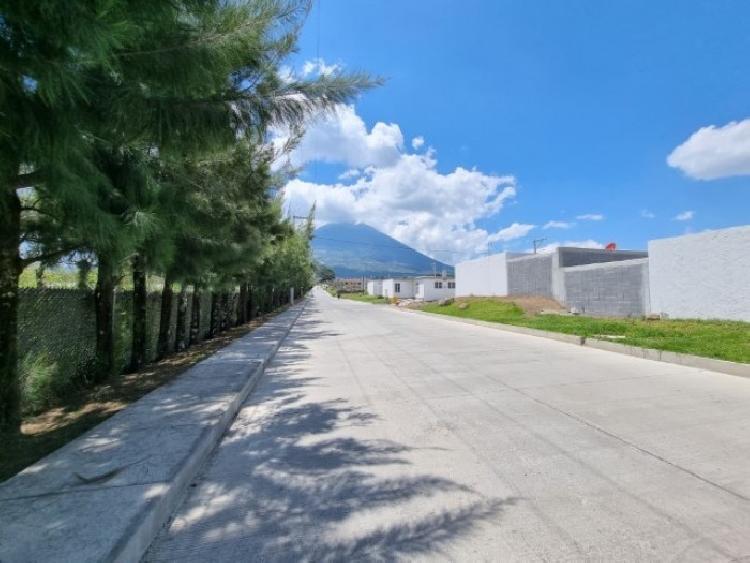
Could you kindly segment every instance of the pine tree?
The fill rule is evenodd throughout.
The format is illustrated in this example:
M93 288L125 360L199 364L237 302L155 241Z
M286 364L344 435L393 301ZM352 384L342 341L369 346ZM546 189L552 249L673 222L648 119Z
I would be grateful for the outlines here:
M239 211L231 209L233 173L217 165L208 173L204 161L241 160L242 150L251 161L252 147L264 140L268 125L284 123L298 128L312 112L330 108L378 82L363 74L336 74L311 80L281 79L278 64L293 51L309 3L301 0L250 0L228 3L220 2L116 0L65 3L54 0L26 2L0 1L0 220L0 426L16 427L19 421L17 336L18 278L25 261L57 258L66 254L94 256L97 264L96 309L98 366L102 377L114 372L113 295L121 274L130 266L137 295L134 319L133 368L137 368L145 356L145 276L151 271L217 291L252 278L268 288L268 248L278 249L286 228L265 199ZM175 164L188 170L186 186L203 177L223 178L227 183L217 196L207 194L207 183L191 191L184 203L197 208L188 215L204 219L211 237L201 243L200 259L189 258L184 249L192 235L198 239L203 231L171 221L179 208L168 189ZM255 169L245 170L260 191L268 188L267 179ZM34 256L20 257L19 248L22 238L34 244ZM177 277L173 265L185 261L194 263ZM21 200L18 188L31 187ZM231 219L213 231L213 224Z

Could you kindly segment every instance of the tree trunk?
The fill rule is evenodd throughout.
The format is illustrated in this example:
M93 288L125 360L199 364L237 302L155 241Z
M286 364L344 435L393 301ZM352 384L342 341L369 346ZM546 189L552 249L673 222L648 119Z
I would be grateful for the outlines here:
M20 430L21 413L20 396L20 385L18 367L18 310L19 298L18 287L22 264L19 254L20 240L20 225L21 207L19 199L14 188L4 188L0 205L0 429L16 431Z
M107 257L98 256L98 264L97 281L95 289L96 329L96 372L95 379L99 381L107 378L113 373L115 364L114 351L114 305L115 273L113 264Z
M219 325L219 305L220 307L219 299L219 295L215 290L211 296L211 311L210 320L209 337L214 337L218 333Z
M254 300L254 287L248 283L247 300L247 317L249 321L252 321L255 317L256 314L254 309L255 305Z
M237 308L237 320L236 325L239 326L245 324L248 320L247 310L248 290L248 284L244 283L240 285L240 290Z
M190 332L189 343L191 345L199 342L202 338L200 323L201 317L201 292L199 286L195 284L192 299Z
M160 323L157 350L157 355L160 360L169 354L173 334L171 322L171 316L173 297L173 277L169 271L165 276L164 285L161 296Z
M178 296L175 335L175 350L179 352L186 348L186 325L187 303L187 287L185 283L182 283L181 290Z
M227 329L228 307L228 298L226 292L219 293L218 311L219 309L218 330L219 334L220 333Z
M36 289L41 289L45 287L44 280L44 276L46 268L45 268L44 264L40 263L35 273L36 285Z
M146 270L145 258L141 254L137 254L133 257L132 264L133 298L132 337L130 371L136 371L142 367L146 362L147 326L147 303Z

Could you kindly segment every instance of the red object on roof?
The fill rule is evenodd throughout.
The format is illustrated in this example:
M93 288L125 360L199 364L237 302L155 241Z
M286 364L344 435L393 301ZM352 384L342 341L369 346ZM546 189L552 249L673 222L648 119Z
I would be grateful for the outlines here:
M606 245L605 250L611 251L615 251L617 248L617 246L615 242L610 242L610 243Z

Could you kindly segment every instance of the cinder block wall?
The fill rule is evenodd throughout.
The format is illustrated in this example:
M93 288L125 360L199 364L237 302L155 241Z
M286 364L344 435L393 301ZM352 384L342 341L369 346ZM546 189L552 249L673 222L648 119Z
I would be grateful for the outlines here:
M651 308L652 312L679 318L712 318L750 321L750 225L666 239L649 241Z
M566 295L565 304L569 307L576 307L582 314L594 316L632 317L646 315L649 311L648 258L642 258L623 261L597 263L570 267L562 269Z
M648 257L648 252L644 251L619 250L615 251L610 251L603 249L596 249L569 247L561 247L557 250L560 256L560 262L559 266L564 268L588 264L621 261Z
M507 260L508 295L535 295L553 298L553 293L552 273L554 254L536 254Z

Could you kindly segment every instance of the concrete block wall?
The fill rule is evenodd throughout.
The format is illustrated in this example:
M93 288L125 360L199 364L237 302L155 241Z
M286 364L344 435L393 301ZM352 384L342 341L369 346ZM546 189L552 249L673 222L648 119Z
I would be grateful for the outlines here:
M588 264L629 260L648 257L648 252L644 251L618 250L614 251L610 251L603 249L581 248L575 247L561 247L556 250L559 256L559 267L564 268Z
M711 318L750 321L750 225L665 239L649 241L650 273L651 311L677 318Z
M593 264L618 262L646 258L649 254L645 251L637 251L623 250L611 251L603 249L574 247L559 247L553 255L552 270L552 297L560 303L570 306L567 286L565 276L565 270L570 267ZM631 290L639 292L643 284L639 282ZM615 300L619 298L613 295L611 299Z
M576 308L583 314L591 316L638 317L649 313L649 302L648 257L621 261L605 262L562 268L566 296L565 301L566 306Z
M553 298L553 284L552 277L553 261L557 256L553 254L540 254L518 257L507 260L507 281L508 295L535 295Z

